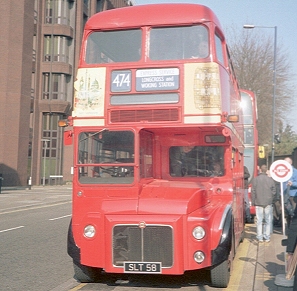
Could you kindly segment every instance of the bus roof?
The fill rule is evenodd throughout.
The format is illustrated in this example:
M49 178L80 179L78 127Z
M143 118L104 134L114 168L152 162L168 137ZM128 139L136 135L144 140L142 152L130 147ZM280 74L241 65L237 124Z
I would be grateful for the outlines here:
M148 5L144 5L124 7L100 12L92 16L87 22L85 28L87 30L110 29L140 27L138 26L176 25L193 24L198 23L213 22L221 29L220 22L212 10L205 6L196 4L152 4Z

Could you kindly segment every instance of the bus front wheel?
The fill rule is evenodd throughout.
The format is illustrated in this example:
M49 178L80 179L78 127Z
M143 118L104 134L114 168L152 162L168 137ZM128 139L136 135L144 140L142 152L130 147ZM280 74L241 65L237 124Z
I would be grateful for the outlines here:
M231 246L231 247L228 258L210 270L211 284L214 287L223 288L227 288L228 284L229 284L230 276L233 265L233 261L235 254L235 248L234 235L232 235Z
M101 273L102 269L98 268L91 267L83 265L77 262L73 261L73 265L74 269L75 279L82 283L91 283L98 282L98 281L100 278Z
M210 271L211 281L211 285L214 287L222 288L226 288L228 285L230 278L230 268L229 259L224 261L223 262L216 266Z

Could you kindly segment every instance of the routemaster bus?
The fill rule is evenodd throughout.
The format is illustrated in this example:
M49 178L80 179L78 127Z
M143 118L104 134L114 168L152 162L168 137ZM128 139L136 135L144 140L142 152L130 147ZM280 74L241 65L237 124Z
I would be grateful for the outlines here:
M257 105L255 93L251 91L241 89L241 103L243 112L244 134L244 144L245 148L244 151L244 165L248 168L250 175L249 182L250 186L248 191L250 203L250 212L252 216L255 216L255 208L251 204L251 185L252 179L258 175L258 141L257 118Z
M221 287L228 285L232 263L237 247L243 238L244 224L243 174L244 158L242 112L240 104L241 98L222 28L215 14L205 6L193 4L153 4L121 8L102 12L93 16L86 22L75 88L73 115L66 121L69 127L65 133L66 143L72 140L74 150L73 173L73 201L72 218L68 235L68 253L72 257L76 278L82 282L93 282L99 279L101 273L122 276L138 274L182 275L189 271L210 271L211 285Z

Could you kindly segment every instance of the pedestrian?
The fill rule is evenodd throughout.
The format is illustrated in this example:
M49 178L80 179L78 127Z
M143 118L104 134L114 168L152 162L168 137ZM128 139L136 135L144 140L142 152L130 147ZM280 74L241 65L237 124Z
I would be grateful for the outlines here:
M263 164L260 168L260 175L254 178L252 184L252 205L254 205L256 209L256 215L257 223L256 221L257 233L257 240L260 242L267 241L265 242L270 242L271 229L272 211L272 205L275 199L276 191L275 183L272 178L267 175L267 166Z
M245 165L244 168L244 193L245 209L246 221L247 223L251 223L252 219L251 221L250 207L250 204L248 194L249 181L250 175L248 168Z
M288 272L291 268L293 269L297 267L290 264L292 264L296 265L296 260L292 260L294 251L295 251L297 240L297 210L295 207L294 215L291 222L290 226L288 227L287 236L286 250L287 254L287 268ZM290 274L294 274L295 276L294 280L293 291L297 291L297 279L296 268L295 271Z
M277 186L275 181L273 180L275 184L276 190L275 198L274 199L271 210L271 226L270 231L271 235L273 233L274 221L274 209L278 194L277 196ZM268 177L271 177L270 171L268 169L266 173Z
M286 157L284 160L288 162L292 167L292 176L289 181L284 182L284 186L283 188L284 192L287 191L289 192L289 198L291 203L293 207L293 211L295 210L297 201L297 169L293 167L292 163L292 159L290 157Z

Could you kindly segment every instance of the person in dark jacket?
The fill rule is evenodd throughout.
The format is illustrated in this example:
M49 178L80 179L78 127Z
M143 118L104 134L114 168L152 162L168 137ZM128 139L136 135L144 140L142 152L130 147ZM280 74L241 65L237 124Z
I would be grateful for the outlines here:
M293 163L292 159L290 157L286 157L284 160L289 163L292 167L292 176L289 181L285 182L283 188L285 192L288 188L291 203L293 207L293 209L295 209L297 202L297 169L292 165Z
M297 169L292 165L293 163L292 159L290 157L286 157L284 160L289 163L292 167L292 176L289 181L283 182L283 186L284 194L283 192L284 200L284 204L286 212L286 217L288 226L290 225L292 218L294 214L294 211L296 207L297 199Z
M288 266L292 263L291 261L294 251L296 247L297 241L297 208L295 208L294 215L291 222L290 226L288 228L287 235L286 248L287 256L288 268L290 267ZM297 291L297 272L295 271L294 283L293 287L293 291Z
M263 242L263 238L266 242L270 242L271 227L272 215L272 204L275 199L276 191L275 183L272 178L267 175L267 165L262 165L260 169L261 173L253 180L252 185L252 205L256 206L257 230L257 238L259 242ZM263 226L263 221L264 223L264 229Z

